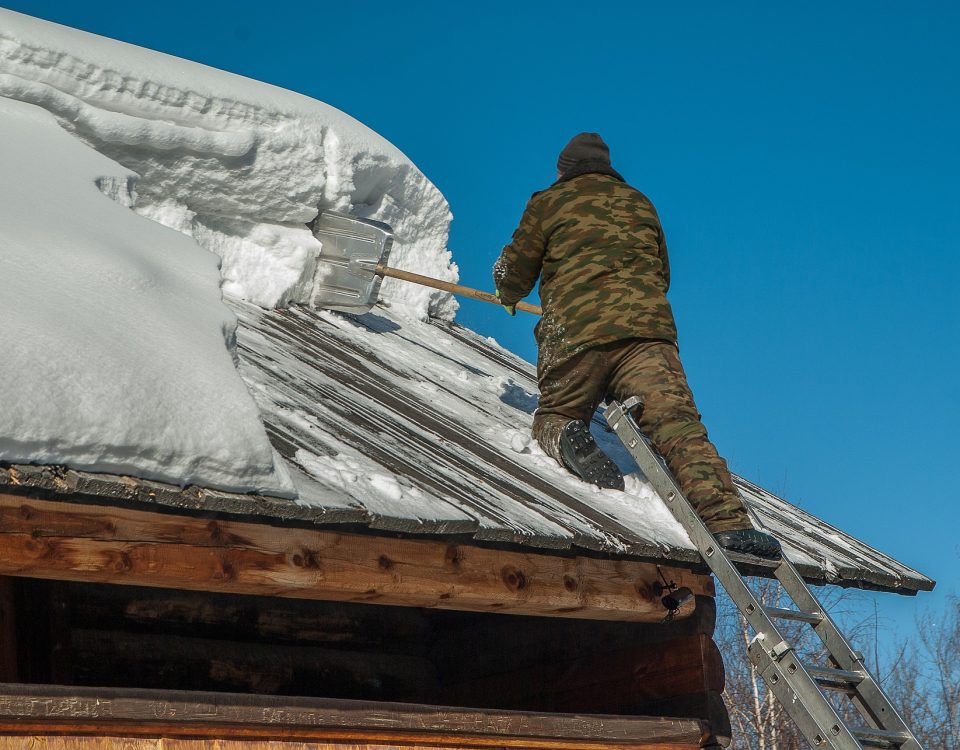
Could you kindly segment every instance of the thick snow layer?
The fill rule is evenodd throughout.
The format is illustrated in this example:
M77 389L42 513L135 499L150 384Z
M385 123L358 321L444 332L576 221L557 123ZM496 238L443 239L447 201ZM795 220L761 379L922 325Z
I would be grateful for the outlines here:
M231 352L237 322L219 298L217 259L183 235L129 211L135 175L66 134L49 112L31 104L0 98L0 321L0 460L53 464L238 490L291 494L292 486L283 469L275 469L274 455L256 407L237 372Z
M266 307L309 301L320 245L304 225L323 207L388 222L396 233L391 265L455 282L458 274L446 246L450 214L444 197L400 151L369 129L333 107L292 92L194 63L0 9L0 95L35 104L52 112L63 127L105 155L139 175L133 210L186 234L222 258L223 293ZM414 317L453 317L457 304L449 294L388 278L380 295Z
M340 111L298 94L176 58L0 9L0 116L3 120L0 186L0 309L4 350L0 363L0 460L55 464L235 490L296 495L283 466L274 456L256 407L235 368L235 320L221 301L221 293L267 307L310 299L321 246L304 224L326 207L388 222L396 232L391 264L453 281L457 272L445 247L450 214L442 195L397 148ZM450 295L388 280L381 291L401 315L452 317L457 306Z

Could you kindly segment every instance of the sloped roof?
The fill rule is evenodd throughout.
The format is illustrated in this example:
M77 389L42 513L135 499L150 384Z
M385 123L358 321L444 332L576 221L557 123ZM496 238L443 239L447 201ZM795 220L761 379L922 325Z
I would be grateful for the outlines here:
M50 491L91 495L118 500L330 526L365 527L375 531L475 539L476 543L516 546L561 554L589 554L700 566L700 557L615 437L605 432L599 415L593 422L595 437L629 475L626 493L598 490L566 474L530 440L529 432L537 391L533 366L456 323L411 321L380 307L359 317L301 307L270 311L237 302L240 372L255 397L273 444L287 462L299 492L298 500L233 494L194 488L180 489L147 481L20 466L14 482ZM934 587L930 579L738 476L740 493L784 544L788 555L811 581L913 594ZM0 471L0 484L11 484L10 472ZM751 572L770 573L757 566Z
M600 491L571 477L530 442L529 432L538 389L533 366L459 324L433 320L428 323L405 320L380 307L365 315L353 316L298 307L273 311L239 304L241 373L254 393L275 446L300 472L301 501L321 512L345 513L347 508L326 499L332 488L316 477L302 481L315 465L311 458L339 451L365 455L417 490L400 498L352 495L348 503L358 521L372 527L414 534L469 534L479 541L697 564L700 556L641 475L628 478L627 493ZM932 588L932 580L740 477L735 477L740 493L784 544L788 555L811 581L913 593ZM599 442L627 473L640 471L614 435L605 433L599 412L592 428Z

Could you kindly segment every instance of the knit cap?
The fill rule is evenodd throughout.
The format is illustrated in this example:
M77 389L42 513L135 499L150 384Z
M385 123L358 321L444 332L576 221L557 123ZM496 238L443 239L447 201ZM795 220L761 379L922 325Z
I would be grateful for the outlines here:
M609 148L599 134L584 132L573 137L560 153L557 164L558 171L562 174L568 171L578 162L587 160L600 161L610 166L610 155Z

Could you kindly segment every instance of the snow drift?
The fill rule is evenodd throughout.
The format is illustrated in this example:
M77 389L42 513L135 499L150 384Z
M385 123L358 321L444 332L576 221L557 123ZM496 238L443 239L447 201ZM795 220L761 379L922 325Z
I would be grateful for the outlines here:
M275 468L274 456L254 402L241 381L227 345L235 333L235 320L220 300L216 258L179 233L137 216L126 207L135 176L65 133L47 111L33 105L0 98L0 206L0 320L0 460L27 461L141 475L177 483L195 482L217 487L289 493L291 488L282 468ZM98 186L118 200L104 197Z
M319 244L304 225L324 207L390 223L396 235L391 264L448 280L457 280L446 244L450 213L444 197L400 151L368 128L333 107L289 91L184 60L0 9L0 95L35 104L53 113L63 127L100 152L140 175L133 210L190 236L222 258L223 293L266 307L309 301ZM449 294L387 279L381 296L416 316L452 317L457 306Z
M456 270L445 247L450 214L443 196L398 149L347 115L307 97L190 62L0 9L0 327L0 461L52 464L239 491L296 494L282 462L275 457L254 402L236 370L236 320L222 302L221 293L265 307L309 301L320 246L304 224L325 207L391 223L396 233L392 264L455 281ZM448 294L388 281L381 290L400 315L452 317L457 305Z

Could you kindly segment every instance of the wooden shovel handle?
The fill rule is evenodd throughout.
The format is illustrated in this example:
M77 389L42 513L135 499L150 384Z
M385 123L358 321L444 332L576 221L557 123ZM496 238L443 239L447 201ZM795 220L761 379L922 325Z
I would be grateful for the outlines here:
M410 272L377 264L376 272L378 275L395 278L479 300L500 305L499 299L493 294L468 287L440 280ZM519 302L515 307L519 310L542 316L542 307L523 302Z

